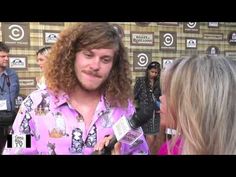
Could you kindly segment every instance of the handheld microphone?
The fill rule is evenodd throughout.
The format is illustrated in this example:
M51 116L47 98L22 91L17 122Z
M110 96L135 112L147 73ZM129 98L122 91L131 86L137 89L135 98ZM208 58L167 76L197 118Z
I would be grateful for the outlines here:
M113 150L115 145L118 141L128 144L132 144L131 145L139 138L143 135L142 128L140 127L151 119L153 115L153 110L156 108L155 103L152 103L154 104L144 110L140 110L134 113L131 119L127 120L124 116L116 122L113 126L114 135L107 146L103 146L105 147L100 151L95 151L90 155L111 155L112 148Z

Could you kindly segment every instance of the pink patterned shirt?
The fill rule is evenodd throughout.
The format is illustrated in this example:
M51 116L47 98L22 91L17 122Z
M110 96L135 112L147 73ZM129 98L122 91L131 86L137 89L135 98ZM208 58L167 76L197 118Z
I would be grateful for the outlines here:
M62 94L56 97L45 88L44 90L37 90L31 93L22 103L13 125L12 134L31 134L31 148L9 148L5 147L3 154L37 154L48 155L52 154L63 155L77 155L75 154L83 155L87 155L91 154L96 143L103 139L104 136L113 134L112 125L123 115L127 117L131 117L135 109L133 105L129 103L128 108L114 107L109 107L102 95L98 104L90 126L86 129L82 117L68 102L68 95ZM126 144L122 144L121 149L121 154L149 154L149 149L143 135L139 140L136 141L134 145L130 146Z

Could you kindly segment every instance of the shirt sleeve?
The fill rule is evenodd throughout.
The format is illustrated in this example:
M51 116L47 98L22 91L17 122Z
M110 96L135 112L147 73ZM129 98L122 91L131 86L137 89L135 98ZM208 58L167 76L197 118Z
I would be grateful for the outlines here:
M10 135L18 135L29 134L30 136L30 146L31 147L27 148L14 147L14 142L12 142L12 147L7 147L7 142L6 144L2 154L5 155L18 155L16 154L23 155L29 155L38 154L36 147L36 143L35 124L34 120L31 116L33 109L28 109L30 108L25 106L27 102L31 99L29 95L22 103L19 110L12 127L12 129L10 133Z
M10 86L10 93L11 97L10 95L12 106L12 110L16 109L15 108L15 100L19 94L19 79L17 74L15 73L17 72L12 72L12 74L10 76L10 81L11 85Z

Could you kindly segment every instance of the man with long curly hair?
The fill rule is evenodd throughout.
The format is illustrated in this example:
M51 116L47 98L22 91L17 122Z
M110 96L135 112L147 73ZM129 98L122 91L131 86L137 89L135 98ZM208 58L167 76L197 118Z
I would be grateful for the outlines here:
M131 77L130 67L125 49L121 39L113 26L108 23L84 23L77 24L61 32L57 41L53 46L46 62L45 71L46 89L34 91L24 100L13 126L13 133L24 134L31 134L31 148L20 148L17 153L22 154L90 154L95 150L100 150L102 144L107 144L106 136L113 134L112 125L123 116L127 117L131 117L135 110L132 100ZM135 144L131 145L118 143L112 154L148 154L148 147L143 135ZM12 154L14 150L5 147L4 154Z

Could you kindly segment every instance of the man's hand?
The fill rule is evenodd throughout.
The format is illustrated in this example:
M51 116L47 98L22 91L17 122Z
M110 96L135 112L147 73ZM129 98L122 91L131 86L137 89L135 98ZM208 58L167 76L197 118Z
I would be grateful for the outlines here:
M113 136L112 135L108 135L110 136L104 137L104 139L97 143L94 148L95 151L100 151L105 147L103 146L108 146L109 143ZM117 142L114 147L115 148L111 151L111 155L120 155L120 153L121 143L119 142Z

